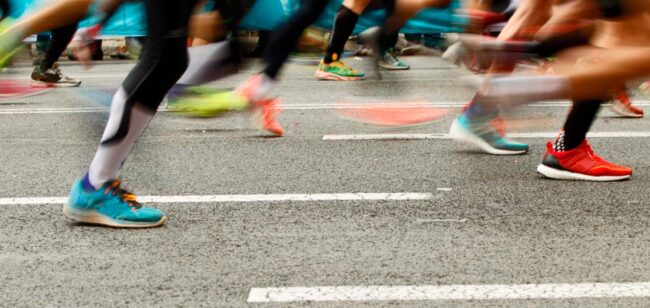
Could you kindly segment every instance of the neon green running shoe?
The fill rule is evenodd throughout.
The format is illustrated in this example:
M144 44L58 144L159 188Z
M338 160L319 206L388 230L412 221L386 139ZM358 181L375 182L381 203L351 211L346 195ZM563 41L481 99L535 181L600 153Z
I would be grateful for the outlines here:
M365 74L359 72L355 70L341 61L335 61L328 64L326 64L322 59L314 76L324 80L345 81L356 81L365 79Z
M188 116L195 117L205 117L203 118L215 117L229 111L233 111L244 110L249 107L249 103L246 98L232 91L223 91L210 89L203 87L191 87L185 94L174 99L168 102L168 110L174 112Z
M14 33L10 33L6 31L15 21L11 18L6 18L0 22L0 70L4 69L9 63L15 54L21 49L22 45L22 40Z

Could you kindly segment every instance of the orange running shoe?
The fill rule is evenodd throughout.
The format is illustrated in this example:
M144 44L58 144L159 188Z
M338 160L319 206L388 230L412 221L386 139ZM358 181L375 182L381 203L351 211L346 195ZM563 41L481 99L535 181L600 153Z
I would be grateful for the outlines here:
M260 128L269 132L279 137L283 135L284 131L282 127L276 120L276 115L282 110L278 105L278 99L267 99L254 102L251 106L251 110L253 113L257 123Z
M273 87L273 84L265 83L263 78L265 78L261 73L250 78L235 91L238 93L249 101L250 110L253 114L258 126L262 129L272 133L277 136L282 136L284 131L280 124L276 120L276 116L281 110L278 106L277 99L271 99L267 98Z
M568 151L559 152L555 151L551 142L547 142L547 151L541 164L538 166L537 171L548 178L564 180L605 181L615 181L627 179L632 175L633 169L611 163L596 155L589 144L586 139L576 148Z
M618 91L611 103L610 109L616 113L624 117L631 118L642 118L644 115L644 111L640 108L633 105L626 89L622 87L622 89Z

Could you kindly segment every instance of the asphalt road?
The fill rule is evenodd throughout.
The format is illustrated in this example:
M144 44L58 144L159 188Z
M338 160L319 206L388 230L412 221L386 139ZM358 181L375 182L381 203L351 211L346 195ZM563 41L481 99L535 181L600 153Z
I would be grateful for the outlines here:
M317 81L313 76L314 67L290 64L277 91L286 107L280 118L288 133L283 138L270 138L250 125L245 113L233 114L215 119L191 119L161 111L132 153L122 175L128 188L138 195L169 196L212 195L380 193L428 193L426 200L345 200L173 203L152 204L165 210L171 220L165 227L148 230L118 230L76 224L63 218L60 204L0 204L0 306L183 306L264 307L305 306L316 307L435 306L648 307L650 298L641 296L571 297L566 298L351 301L256 303L247 301L252 288L338 286L501 285L573 283L644 283L650 281L650 233L649 229L650 137L625 137L627 132L650 132L648 119L620 119L603 110L593 132L619 132L617 136L591 139L594 147L601 156L635 168L633 179L616 183L563 182L544 179L534 172L543 155L547 138L528 138L532 152L523 156L499 157L485 155L447 139L380 140L323 140L323 135L394 134L446 134L457 108L450 116L429 125L399 130L380 129L342 119L332 107L337 101L363 101L407 97L437 104L459 106L473 94L455 79L461 72L436 58L406 58L414 67L410 71L385 73L382 80L347 83ZM133 63L111 63L87 71L73 65L63 65L63 71L84 81L79 89L56 89L38 96L18 99L0 99L0 198L65 197L73 181L84 173L92 158L108 114L103 110ZM568 108L561 104L520 108L508 115L512 132L558 132ZM214 84L219 87L232 87L260 68L254 64L231 78ZM2 77L27 81L30 69L18 67ZM367 61L349 60L354 67L368 68Z

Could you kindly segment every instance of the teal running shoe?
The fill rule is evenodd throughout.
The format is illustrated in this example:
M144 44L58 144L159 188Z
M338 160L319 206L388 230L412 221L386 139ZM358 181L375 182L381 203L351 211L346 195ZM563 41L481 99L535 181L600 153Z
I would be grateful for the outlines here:
M92 192L86 191L83 186L83 179L79 179L73 184L68 203L64 205L63 212L65 216L73 220L85 223L122 228L145 228L162 226L166 223L167 218L163 212L157 209L144 207L136 201L136 196L128 192L120 187L120 181L116 180L106 183L100 188Z
M202 87L192 87L186 90L186 93L176 98L168 100L168 110L182 114L187 116L208 118L218 116L226 112L233 111L244 110L249 107L249 101L244 97L233 91L224 91L209 89Z
M508 139L498 132L496 128L492 126L491 122L495 118L496 114L489 115L476 120L470 120L464 113L454 121L450 129L449 135L455 140L468 143L490 154L497 155L512 155L525 154L529 148L527 144L516 142Z
M396 57L394 49L390 49L381 53L381 57L379 58L378 65L384 69L393 70L409 70L410 66Z

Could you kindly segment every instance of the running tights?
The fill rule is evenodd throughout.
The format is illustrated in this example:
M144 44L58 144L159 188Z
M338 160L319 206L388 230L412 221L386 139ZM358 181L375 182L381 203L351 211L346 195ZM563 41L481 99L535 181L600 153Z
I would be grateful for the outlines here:
M0 0L0 8L1 12L0 19L1 20L9 16L10 8L9 0Z
M74 36L74 35L77 30L77 23L70 24L72 25L59 28L51 31L51 35L49 43L43 59L40 64L40 68L44 71L53 67L54 63L58 61L59 58L63 53Z
M273 79L275 79L278 73L290 54L294 49L304 30L313 23L320 16L329 0L303 0L297 12L287 21L271 34L269 44L269 48L265 51L264 58L267 67L263 70L264 74Z
M93 187L97 188L109 181L117 178L119 170L126 159L135 142L147 127L166 93L184 72L188 62L186 42L188 32L186 28L196 0L146 0L148 34L141 59L128 75L122 86L114 96L108 121L98 150L93 160L87 176L88 181Z

